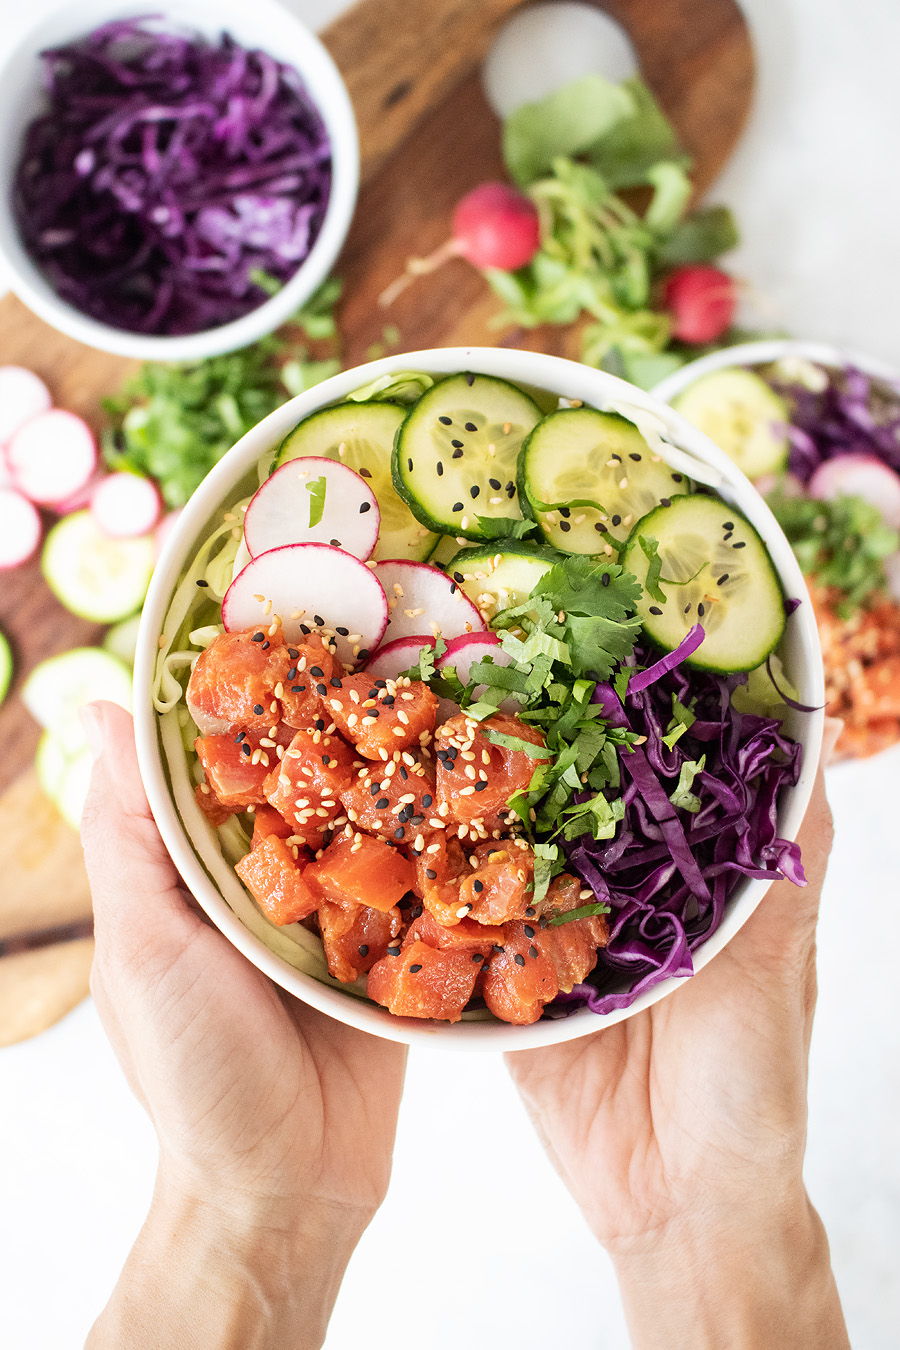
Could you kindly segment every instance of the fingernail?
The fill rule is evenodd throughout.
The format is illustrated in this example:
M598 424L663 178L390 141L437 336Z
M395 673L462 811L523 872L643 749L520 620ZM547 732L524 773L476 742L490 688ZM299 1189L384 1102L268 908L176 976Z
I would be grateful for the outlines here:
M97 706L89 703L80 707L79 714L86 737L95 759L99 758L103 750L104 743L102 714Z
M832 761L836 744L844 728L844 719L833 717L826 717L824 722L822 752L822 762L826 765Z

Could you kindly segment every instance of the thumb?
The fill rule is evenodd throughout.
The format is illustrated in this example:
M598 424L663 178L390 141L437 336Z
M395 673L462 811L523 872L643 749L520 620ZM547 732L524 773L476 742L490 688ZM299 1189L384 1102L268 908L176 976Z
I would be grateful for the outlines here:
M157 831L143 789L136 758L131 717L121 708L110 703L93 703L82 710L83 722L96 758L81 825L82 845L93 898L98 956L112 945L125 957L133 946L175 940L180 946L199 920L186 907L178 874Z

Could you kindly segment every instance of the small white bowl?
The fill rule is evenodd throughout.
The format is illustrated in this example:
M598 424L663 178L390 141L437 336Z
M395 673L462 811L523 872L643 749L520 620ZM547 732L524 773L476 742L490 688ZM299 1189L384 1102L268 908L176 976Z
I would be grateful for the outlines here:
M900 378L898 371L878 359L863 355L853 350L809 340L785 339L763 339L720 349L697 359L679 368L653 388L652 396L668 404L703 375L734 366L759 366L786 359L796 359L835 369L857 368L873 378L896 383Z
M77 5L68 3L34 25L6 55L0 73L0 264L5 265L11 288L25 304L49 324L77 340L104 351L141 360L194 361L240 348L273 331L305 303L328 275L346 238L355 206L359 182L359 145L352 105L338 69L320 40L276 0L181 0L164 8L139 0L82 0ZM325 124L332 148L332 184L324 221L310 253L280 290L241 318L186 336L154 336L131 332L97 321L60 297L24 246L13 214L11 188L18 165L25 129L44 105L41 83L40 51L83 36L108 21L147 15L168 17L174 24L214 39L226 31L245 47L261 49L299 73Z
M683 981L672 978L639 996L631 1007L602 1017L583 1009L564 1019L543 1021L527 1027L484 1021L445 1024L397 1018L380 1007L321 982L289 965L247 928L226 901L198 855L175 806L161 755L159 721L152 705L153 674L163 622L179 575L225 502L233 499L241 481L302 418L384 374L408 368L439 374L470 370L507 379L600 407L617 398L662 422L668 437L692 459L697 469L721 479L720 494L744 513L764 538L787 595L803 601L788 626L785 642L786 665L804 703L820 708L825 698L818 635L804 581L789 545L762 498L722 451L675 412L647 394L610 375L563 359L531 352L486 348L444 348L391 356L335 376L282 406L245 435L210 473L188 503L166 543L144 607L136 655L134 704L138 755L148 799L163 838L183 878L210 918L252 963L293 995L343 1022L388 1039L468 1050L514 1050L567 1041L632 1017L677 989ZM785 792L779 805L779 835L794 840L810 797L820 752L823 712L788 714L787 729L803 745L803 764L797 786ZM768 888L765 882L742 879L728 903L726 917L714 935L694 953L698 971L719 952L753 912ZM206 864L225 861L212 841Z

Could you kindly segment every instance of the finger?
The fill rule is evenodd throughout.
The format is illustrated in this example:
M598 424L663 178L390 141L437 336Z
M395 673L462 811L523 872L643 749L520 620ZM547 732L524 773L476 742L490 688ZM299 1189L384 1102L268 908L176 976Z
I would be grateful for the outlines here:
M136 758L131 717L120 708L109 703L95 703L85 709L85 726L97 755L82 821L82 841L94 906L96 938L99 952L110 942L146 941L151 932L159 940L168 935L184 937L184 925L197 922L184 903L179 876L157 831L142 786Z

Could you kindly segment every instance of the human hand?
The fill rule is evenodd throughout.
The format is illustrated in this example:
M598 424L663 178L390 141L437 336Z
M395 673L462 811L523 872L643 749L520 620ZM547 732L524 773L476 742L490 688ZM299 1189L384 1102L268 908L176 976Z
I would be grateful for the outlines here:
M86 710L86 722L98 755L81 830L94 903L96 942L92 989L101 1018L132 1087L153 1121L160 1145L160 1175L149 1241L155 1251L184 1235L186 1246L229 1245L232 1258L258 1267L249 1278L293 1279L293 1291L309 1276L332 1298L351 1250L386 1193L405 1064L404 1049L331 1020L280 991L192 908L150 814L137 769L130 717L112 704L95 704ZM331 1309L305 1308L307 1327ZM290 1345L308 1344L293 1331ZM219 1343L210 1334L203 1346Z
M807 1061L816 994L815 926L833 832L821 772L799 837L809 885L775 884L747 923L715 959L673 996L630 1019L570 1043L506 1056L512 1074L553 1162L617 1266L633 1333L639 1345L846 1345L831 1278L824 1233L806 1198L801 1176L806 1136ZM811 1303L830 1310L829 1333L794 1341L781 1323L783 1295L796 1310L802 1294L784 1288L788 1273L803 1277ZM765 1333L753 1283L756 1277L766 1286ZM841 726L830 722L826 734L828 755ZM684 1339L679 1339L679 1317L685 1317ZM727 1321L729 1301L737 1326ZM703 1339L708 1314L711 1339Z

